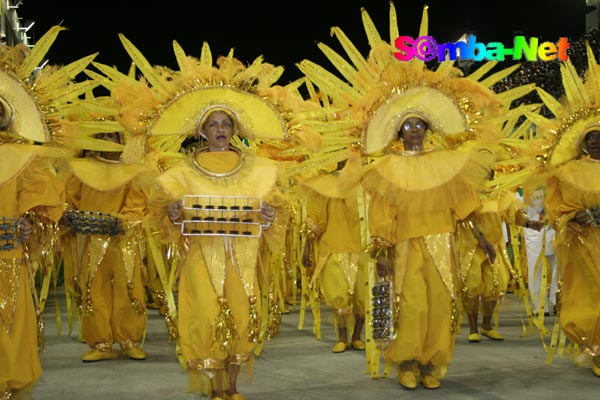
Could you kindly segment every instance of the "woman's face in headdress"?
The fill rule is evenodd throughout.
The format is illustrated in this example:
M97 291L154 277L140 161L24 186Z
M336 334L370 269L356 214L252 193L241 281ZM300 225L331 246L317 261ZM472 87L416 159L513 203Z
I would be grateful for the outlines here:
M422 148L424 140L428 127L427 122L420 118L416 117L409 117L401 124L399 132L399 136L402 140L404 144L405 149L409 150Z
M208 116L201 129L201 134L204 135L208 142L209 150L212 151L225 151L229 149L230 141L234 134L234 123L231 116L223 111L217 110L214 111Z
M594 130L587 133L584 140L586 150L590 157L596 160L600 160L600 130Z

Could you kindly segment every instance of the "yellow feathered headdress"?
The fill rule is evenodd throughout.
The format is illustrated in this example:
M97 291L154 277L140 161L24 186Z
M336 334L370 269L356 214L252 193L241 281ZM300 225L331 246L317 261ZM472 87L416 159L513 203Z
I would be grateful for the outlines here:
M97 54L93 54L61 67L48 65L43 68L38 68L59 33L66 28L54 26L38 40L32 50L21 44L12 47L3 45L0 49L0 103L2 114L0 125L0 134L3 138L24 143L48 143L42 148L38 146L38 152L44 151L50 154L52 148L60 154L59 148L70 148L64 155L69 155L70 151L90 143L95 143L108 150L115 150L115 145L99 143L91 137L97 133L115 131L119 127L106 120L106 114L99 112L99 107L92 98L91 92L99 84L91 80L76 82L75 78L86 68ZM81 99L85 95L88 99Z
M131 135L145 135L148 140L146 152L159 154L162 160L181 157L179 149L185 138L194 135L206 111L215 107L223 107L235 113L239 132L243 137L266 147L269 155L273 157L296 141L310 147L320 146L317 128L322 118L322 110L316 103L304 100L298 89L302 85L302 81L293 82L285 86L275 85L283 71L283 67L265 63L260 56L247 67L233 56L233 50L226 56L218 57L215 67L209 45L204 42L199 59L186 55L177 42L172 42L179 69L175 70L151 65L138 49L123 35L118 36L134 63L128 74L124 74L111 67L98 63L93 64L103 75L91 71L87 73L109 89L120 110L120 122ZM138 69L142 76L135 76Z
M583 155L581 141L585 135L593 129L597 129L600 124L600 68L588 43L586 43L588 62L588 67L583 80L578 74L570 60L560 63L562 82L565 93L563 99L556 99L541 88L537 89L539 95L554 117L547 118L539 114L528 114L529 119L537 125L537 134L548 140L549 144L545 154L547 167L552 168Z
M359 134L365 155L379 155L390 143L397 139L397 129L407 112L423 115L430 125L429 145L454 148L464 140L478 136L483 132L501 130L503 125L501 119L514 118L513 114L508 113L512 101L533 90L534 85L527 85L497 94L489 88L517 69L518 64L485 77L497 63L489 61L467 77L463 77L461 71L453 66L451 61L445 61L434 71L427 68L423 61L416 59L404 62L394 58L394 41L399 35L395 6L390 2L390 42L383 41L366 10L362 9L363 22L371 50L368 57L363 56L338 27L332 28L332 34L336 36L347 55L349 61L321 42L318 46L346 80L341 79L317 64L305 59L297 65L309 79L339 107L347 106L342 118L353 122ZM427 35L427 5L423 11L419 36Z

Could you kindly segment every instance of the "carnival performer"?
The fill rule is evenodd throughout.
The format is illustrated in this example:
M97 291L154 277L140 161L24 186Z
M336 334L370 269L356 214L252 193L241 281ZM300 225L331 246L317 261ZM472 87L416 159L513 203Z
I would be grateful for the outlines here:
M337 340L332 349L332 353L343 353L346 349L365 350L365 344L361 337L365 319L366 273L367 256L363 250L366 244L361 234L364 218L361 214L361 205L364 213L364 201L359 185L348 186L349 177L344 177L342 169L346 162L339 162L337 170L320 174L301 183L306 197L308 218L306 223L307 235L302 261L306 268L313 268L311 286L319 289L326 304L332 309ZM313 245L317 250L315 256L311 255L315 252ZM355 156L360 158L360 152Z
M512 100L533 89L529 88L497 97L490 87L505 74L510 74L513 69L481 81L490 64L464 78L461 72L446 63L435 71L428 69L422 60L399 61L403 53L393 47L398 31L395 7L390 3L390 43L382 40L366 10L361 10L370 48L369 58L361 56L340 28L334 27L332 31L348 54L349 61L324 44L319 46L347 82L306 59L298 64L301 70L338 109L339 120L356 121L363 146L363 155L369 162L362 172L362 185L369 198L368 224L371 238L370 253L377 261L378 278L370 278L371 305L386 303L385 319L371 317L372 332L388 323L387 333L370 342L380 344L382 348L367 345L367 362L372 377L379 377L378 351L382 350L386 363L385 376L392 365L396 366L399 382L405 389L415 389L419 380L426 389L438 389L446 367L452 359L460 305L460 286L455 244L456 223L468 218L482 206L479 194L488 178L494 160L480 152L463 152L456 150L460 143L481 133L498 129L497 120L505 116ZM493 263L497 254L483 233L474 222L472 230L489 260ZM392 299L381 298L372 291L385 282ZM424 7L420 35L427 35L427 7Z
M189 250L179 269L179 332L183 355L190 369L212 373L211 386L212 398L244 399L236 387L240 366L250 361L260 329L259 315L261 296L258 290L256 269L261 238L258 232L242 234L252 226L235 225L232 220L249 219L267 225L275 219L275 206L284 206L285 200L275 185L277 176L277 165L269 160L247 155L240 149L230 146L231 137L240 134L240 124L234 110L224 106L209 107L199 118L197 135L206 138L207 146L198 148L190 155L191 159L171 167L158 178L158 182L174 202L168 207L168 216L174 224L194 218L194 208L207 207L215 212L203 218L223 219L223 223L211 227L213 235L189 235ZM238 208L242 211L249 209L260 215L231 213ZM181 202L183 197L196 194L205 197L189 198L190 203Z
M475 153L461 153L453 150L425 151L423 144L430 123L423 117L409 111L399 122L399 135L405 150L389 154L369 165L363 175L363 185L371 197L369 216L372 239L378 249L377 258L378 275L382 278L391 277L395 290L395 337L385 352L385 358L398 366L398 378L402 386L408 389L415 389L418 378L426 389L437 389L441 384L434 374L434 369L450 364L452 358L458 313L457 291L460 287L455 256L454 234L456 221L465 219L481 207L479 192L489 173L489 165ZM477 225L473 225L473 232L484 254L493 264L496 252ZM453 178L444 179L441 171L450 171ZM398 173L411 178L407 180L399 179Z
M140 183L148 170L144 165L121 163L121 151L87 151L84 158L74 158L67 163L70 176L66 179L67 209L62 220L81 240L79 267L82 296L82 338L90 348L81 358L84 363L120 358L121 353L113 348L114 343L118 343L124 355L130 359L143 360L147 357L141 345L147 322L147 313L145 305L145 288L142 278L143 250L144 246L141 223L146 212L147 202ZM121 145L121 135L117 132L100 135L99 139Z
M57 157L67 156L69 152L62 152L58 145L60 133L69 125L63 118L67 108L73 110L82 89L76 85L71 86L73 96L67 100L63 95L66 85L73 85L72 78L79 75L94 57L79 60L79 68L73 67L68 72L53 66L36 71L38 60L42 60L63 27L54 26L43 35L32 49L20 45L3 47L0 56L0 156L3 161L0 176L0 292L0 399L31 399L31 390L42 374L39 351L43 343L43 327L35 285L33 264L42 255L33 253L37 249L53 260L54 254L50 244L56 242L55 227L62 213L65 199L64 184L58 177L53 164ZM84 82L88 89L93 86ZM55 146L45 146L50 142Z
M177 42L173 43L179 70L170 70L153 66L128 39L120 35L121 42L139 70L140 79L114 71L112 67L96 63L104 83L120 106L119 121L127 132L135 136L142 133L148 140L139 150L161 173L149 190L149 216L146 221L148 246L162 280L170 312L175 312L173 290L177 284L178 298L176 320L179 362L190 378L187 391L208 394L214 399L245 399L238 389L238 373L243 365L251 366L254 357L280 318L283 297L275 299L277 293L285 293L285 288L276 288L278 272L270 273L265 264L283 271L284 258L277 249L285 249L289 201L282 189L288 181L282 169L279 154L295 145L318 135L311 126L319 126L323 118L319 106L304 100L299 93L297 84L286 86L275 85L284 69L265 62L259 57L247 68L231 53L217 58L215 67L209 45L204 42L200 58L187 55ZM191 136L194 142L183 155L181 149ZM164 259L176 267L167 273Z
M462 280L464 284L464 295L463 299L469 325L468 342L477 342L481 340L480 334L494 340L504 340L504 336L495 329L492 323L498 301L504 297L510 281L516 276L507 254L502 227L503 223L508 223L512 226L522 226L537 231L541 229L541 223L537 221L530 221L525 213L518 206L513 194L509 191L503 191L499 193L481 193L482 208L473 214L472 219L486 236L494 248L497 255L495 262L491 262L477 244L477 240L472 234L472 229L458 229L458 237ZM479 311L483 312L480 331L478 325L478 317Z
M575 363L581 366L590 366L595 376L600 377L600 309L597 303L600 292L599 252L600 246L600 213L600 116L598 112L600 87L598 76L599 67L590 46L586 44L588 61L587 71L581 79L570 60L560 65L565 96L558 101L540 88L538 92L554 115L552 119L541 116L532 116L533 121L537 123L538 133L551 139L546 165L547 187L544 207L548 221L554 225L556 232L553 243L559 271L559 290L557 296L557 317L565 337L582 351L576 351ZM554 336L555 345L565 341Z

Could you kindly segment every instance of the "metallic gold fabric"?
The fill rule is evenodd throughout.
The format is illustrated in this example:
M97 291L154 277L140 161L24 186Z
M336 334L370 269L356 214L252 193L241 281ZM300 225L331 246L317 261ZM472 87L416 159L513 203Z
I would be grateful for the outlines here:
M20 260L14 259L0 259L0 319L4 331L9 334L11 330L15 311L17 304L16 300L19 284L20 269L22 268Z

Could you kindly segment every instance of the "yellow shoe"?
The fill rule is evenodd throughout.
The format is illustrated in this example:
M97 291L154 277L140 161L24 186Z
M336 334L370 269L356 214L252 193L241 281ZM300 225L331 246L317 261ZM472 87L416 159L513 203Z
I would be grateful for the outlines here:
M144 350L136 346L134 346L129 349L123 352L127 357L133 360L144 360L148 357Z
M351 342L351 346L356 350L365 350L365 344L362 340L358 339Z
M440 381L431 375L420 375L420 381L424 388L427 389L431 390L438 389L441 385Z
M340 353L344 352L347 348L347 347L346 343L342 342L338 342L333 346L332 351L334 353Z
M493 340L499 341L504 340L504 337L495 330L494 329L488 330L481 328L481 334Z
M480 342L481 338L479 334L480 333L472 333L468 335L468 341L471 342Z
M600 356L594 356L592 362L592 370L595 375L599 377L600 377Z
M8 397L9 399L16 400L33 400L33 397L30 389L26 388L22 388L24 389L17 389L13 391L12 396L13 397Z
M93 349L86 352L81 358L83 362L95 362L99 361L115 359L119 358L119 354L113 350L109 351L101 351L97 349Z
M412 369L407 371L402 371L398 370L397 374L399 383L406 389L408 390L412 390L416 388L417 384L416 375L415 373Z
M226 399L231 400L247 400L245 396L244 396L239 393L235 393L235 394L228 396L226 396Z

